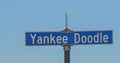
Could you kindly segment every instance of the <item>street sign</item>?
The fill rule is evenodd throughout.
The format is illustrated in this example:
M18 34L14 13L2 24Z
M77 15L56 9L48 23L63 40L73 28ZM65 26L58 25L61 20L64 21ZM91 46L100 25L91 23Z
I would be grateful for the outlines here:
M32 46L37 45L73 45L88 44L112 44L113 40L113 34L111 30L108 30L104 31L77 31L68 33L60 32L26 32L25 34L26 38L25 36L26 44L27 46L31 46L34 45Z

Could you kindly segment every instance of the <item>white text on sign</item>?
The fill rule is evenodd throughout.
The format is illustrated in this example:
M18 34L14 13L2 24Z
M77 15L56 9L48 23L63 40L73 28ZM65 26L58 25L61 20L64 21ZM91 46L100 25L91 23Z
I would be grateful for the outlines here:
M63 35L65 36L59 36L61 35L55 36L53 34L49 34L49 36L38 36L35 34L30 34L30 36L32 40L32 44L35 44L36 43L40 45L41 44L68 44L69 39L70 41L69 36ZM97 33L93 35L91 34L87 35L83 34L82 35L79 33L74 33L73 35L75 36L73 38L74 44L84 43L82 44L86 43L90 43L88 44L93 43L103 43L101 42L106 43L107 43L109 38L110 37L106 34L103 35L102 33ZM36 41L38 42L35 42Z

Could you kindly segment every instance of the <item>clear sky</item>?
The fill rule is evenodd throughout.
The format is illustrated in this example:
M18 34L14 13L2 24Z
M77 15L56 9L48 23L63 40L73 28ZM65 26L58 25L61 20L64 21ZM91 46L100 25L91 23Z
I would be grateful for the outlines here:
M0 63L64 63L64 54L63 47L61 46L31 46L29 47L25 46L25 32L32 31L60 31L64 29L65 27L65 16L64 18L65 12L67 12L69 20L69 28L75 31L79 31L98 30L113 30L114 36L113 34L114 39L114 43L111 45L86 45L72 46L71 51L71 63L119 63L120 61L120 0L0 0Z

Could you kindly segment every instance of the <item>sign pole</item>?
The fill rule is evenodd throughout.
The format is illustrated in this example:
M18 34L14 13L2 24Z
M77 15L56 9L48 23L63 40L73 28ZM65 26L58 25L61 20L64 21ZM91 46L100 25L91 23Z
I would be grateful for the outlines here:
M70 63L70 55L71 45L65 44L64 46L63 44L64 52L64 63ZM67 33L74 32L66 27L66 29L61 31L63 33Z
M70 52L71 46L69 45L64 45L64 63L70 63Z
M70 53L71 45L67 45L69 44L63 46L64 50L64 63L70 63ZM72 30L68 29L68 22L67 13L65 13L65 17L66 25L65 23L66 29L61 32L68 33L72 32Z
M63 44L64 52L64 63L70 63L70 55L71 45L65 44L64 46ZM73 31L71 30L67 28L61 32L65 33L69 33Z

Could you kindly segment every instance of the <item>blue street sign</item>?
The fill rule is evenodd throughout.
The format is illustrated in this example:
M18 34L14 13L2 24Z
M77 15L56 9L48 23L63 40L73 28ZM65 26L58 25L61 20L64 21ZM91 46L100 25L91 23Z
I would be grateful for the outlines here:
M38 45L73 45L88 44L112 44L113 40L113 36L112 33L113 35L112 31L77 31L68 33L58 32L26 32L25 34L26 38L25 36L26 44L27 46Z

